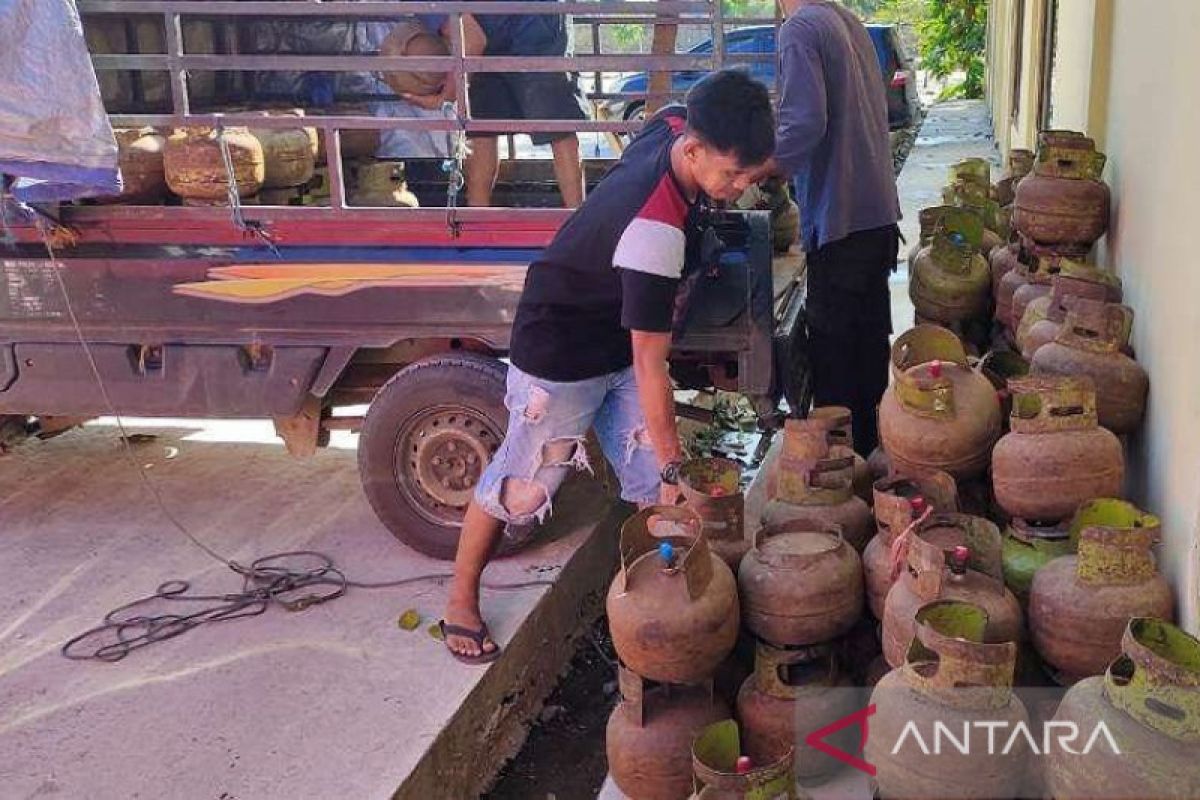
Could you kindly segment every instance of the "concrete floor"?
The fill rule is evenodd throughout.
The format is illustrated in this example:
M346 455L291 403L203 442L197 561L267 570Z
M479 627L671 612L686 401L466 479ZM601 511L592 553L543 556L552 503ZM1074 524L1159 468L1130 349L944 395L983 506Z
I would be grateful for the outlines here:
M203 592L237 591L241 579L197 550L163 519L122 454L116 429L102 424L20 446L0 463L0 696L0 797L271 799L275 798L467 798L521 745L526 727L572 654L579 616L608 581L614 559L616 515L597 484L581 481L565 489L541 545L489 567L485 580L502 583L554 578L556 585L485 594L485 615L507 655L487 669L459 665L423 629L440 616L445 588L439 581L380 591L351 590L347 596L296 614L274 607L262 616L213 624L136 652L116 664L68 661L58 653L65 640L97 624L105 613L173 579L186 579ZM308 548L327 552L352 580L375 581L446 571L448 565L418 555L399 544L374 517L359 487L352 441L344 437L309 461L292 460L273 436L269 422L134 422L132 432L154 435L133 447L174 514L216 550L244 564L267 553ZM396 618L412 607L425 619L419 631L402 631Z

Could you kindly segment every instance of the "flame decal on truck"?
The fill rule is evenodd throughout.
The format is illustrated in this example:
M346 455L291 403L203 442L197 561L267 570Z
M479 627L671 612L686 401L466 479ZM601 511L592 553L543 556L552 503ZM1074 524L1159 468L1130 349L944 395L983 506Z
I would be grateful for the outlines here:
M305 295L336 297L369 288L446 288L467 286L500 288L519 292L524 287L525 267L512 264L373 264L324 262L320 263L304 263L228 266L209 269L207 281L177 284L172 288L175 294L240 304L265 304Z

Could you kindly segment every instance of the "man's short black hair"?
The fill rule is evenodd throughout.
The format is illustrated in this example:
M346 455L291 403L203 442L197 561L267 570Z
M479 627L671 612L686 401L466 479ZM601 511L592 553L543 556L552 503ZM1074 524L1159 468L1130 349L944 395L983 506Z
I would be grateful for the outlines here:
M762 83L750 77L743 69L724 69L710 74L692 86L686 97L688 127L709 145L722 153L733 154L742 167L757 166L773 155L775 147L775 122L768 90Z

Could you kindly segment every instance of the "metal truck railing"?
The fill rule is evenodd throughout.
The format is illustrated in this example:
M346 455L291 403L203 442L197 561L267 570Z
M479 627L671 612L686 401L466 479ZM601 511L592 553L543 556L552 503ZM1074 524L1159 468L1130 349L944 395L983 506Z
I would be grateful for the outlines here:
M416 221L447 215L447 209L374 209L347 206L341 142L343 130L399 130L444 131L455 138L482 131L501 135L562 132L619 134L635 132L642 122L633 120L473 120L467 87L470 74L519 71L591 73L596 87L590 100L643 100L651 103L673 99L681 93L669 90L640 93L604 92L603 75L620 72L670 73L719 69L725 65L774 59L774 54L726 53L726 28L775 19L725 17L721 0L692 0L616 2L543 2L448 0L433 2L359 0L78 0L77 5L83 19L154 15L163 20L165 53L93 53L97 74L115 71L141 76L165 72L169 79L170 113L112 113L113 127L252 126L258 128L296 128L296 117L263 116L256 110L194 112L188 83L201 73L286 72L370 73L393 71L446 72L457 89L458 102L449 118L407 118L351 113L307 112L302 126L323 131L329 172L330 205L319 207L244 207L246 219L264 220L371 214ZM449 55L432 57L361 55L263 55L239 53L193 53L185 48L184 25L191 20L235 24L267 19L307 21L368 22L397 20L424 12L451 14ZM592 53L564 57L468 56L464 50L463 14L483 16L503 14L574 15L573 23L592 32ZM616 24L703 26L712 32L712 54L677 53L613 54L600 52L601 30ZM493 221L517 213L528 219L560 220L567 211L552 209L451 208L453 226L474 221ZM162 207L154 211L179 220L217 219L228 212L218 208ZM134 208L111 207L71 209L72 219L119 218L138 213ZM461 160L450 169L461 177Z

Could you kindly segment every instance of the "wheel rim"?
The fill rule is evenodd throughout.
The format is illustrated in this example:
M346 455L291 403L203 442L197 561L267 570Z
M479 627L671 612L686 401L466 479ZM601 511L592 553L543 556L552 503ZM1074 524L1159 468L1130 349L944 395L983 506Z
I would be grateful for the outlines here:
M399 431L396 442L394 470L400 490L411 507L429 522L446 527L456 527L460 524L482 472L503 439L502 431L487 417L475 410L459 406L438 406L423 411L409 418Z

